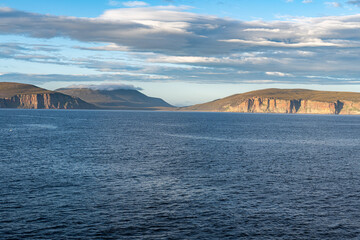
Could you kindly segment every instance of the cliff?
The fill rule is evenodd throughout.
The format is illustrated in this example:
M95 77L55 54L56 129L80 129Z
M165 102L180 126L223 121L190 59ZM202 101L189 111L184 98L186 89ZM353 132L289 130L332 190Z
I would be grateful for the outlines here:
M103 90L99 90L87 88L64 88L58 89L56 91L69 95L80 98L87 102L95 105L100 108L105 109L132 109L137 110L142 109L153 110L165 108L169 108L174 107L163 100L159 98L150 97L136 90L128 89Z
M266 89L264 90L254 91L242 94L238 94L225 98L213 101L208 103L200 104L188 107L182 108L179 110L192 111L205 111L228 112L240 112L263 113L288 113L311 114L360 114L360 93L336 92L320 91L316 91L301 89Z
M93 109L97 107L84 101L78 98L76 98L60 93L36 87L36 86L26 84L1 82L0 85L0 108L15 108L38 109Z

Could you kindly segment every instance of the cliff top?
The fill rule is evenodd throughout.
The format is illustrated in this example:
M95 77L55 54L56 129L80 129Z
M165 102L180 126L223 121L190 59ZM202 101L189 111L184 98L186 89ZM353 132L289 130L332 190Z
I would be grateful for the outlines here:
M318 101L325 102L333 102L339 100L360 101L360 93L352 92L347 92L325 91L320 91L304 89L282 89L273 88L269 89L266 89L253 91L241 94L236 94L223 99L232 98L246 98L255 97L270 98L274 98L288 100L301 100L299 99L308 100Z
M53 93L53 91L48 90L34 86L34 85L18 83L8 82L0 82L0 98L9 98L16 95L25 94L36 94Z
M360 93L352 92L321 91L310 90L304 89L280 89L273 88L267 89L253 91L245 93L232 95L224 98L215 100L207 103L194 105L189 107L183 108L185 110L209 110L209 111L222 109L223 106L228 105L234 106L240 104L246 100L250 98L256 97L261 98L273 98L285 100L309 100L323 102L334 102L338 100L345 100L357 102L360 102Z

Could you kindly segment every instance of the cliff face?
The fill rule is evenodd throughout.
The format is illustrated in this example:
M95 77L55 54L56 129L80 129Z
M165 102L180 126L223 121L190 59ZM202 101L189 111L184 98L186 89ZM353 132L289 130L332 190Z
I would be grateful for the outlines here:
M84 101L78 98L74 98L70 96L59 93L53 92L51 93L24 94L20 94L10 97L0 98L0 108L16 108L37 109L93 109L97 107Z
M262 98L254 97L246 100L238 105L233 105L229 104L222 107L224 112L241 112L264 113L289 113L312 114L360 114L360 102L342 101L339 100L335 102L324 102L309 100L287 100L272 98Z
M265 89L246 93L233 95L225 98L206 103L183 108L179 110L200 111L231 112L267 113L318 114L360 114L360 93L348 92L339 92L317 91L302 89Z

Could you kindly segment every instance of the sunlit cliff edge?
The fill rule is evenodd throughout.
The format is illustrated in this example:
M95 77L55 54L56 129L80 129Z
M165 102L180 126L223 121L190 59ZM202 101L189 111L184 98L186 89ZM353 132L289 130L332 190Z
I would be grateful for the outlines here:
M360 93L350 92L342 92L320 91L301 89L265 89L231 96L203 104L199 104L178 109L182 111L199 111L222 112L234 112L257 113L271 113L316 114L340 114L355 115L360 114Z
M58 92L51 91L37 87L33 85L17 83L0 82L0 108L14 108L37 109L95 109L95 106L84 101L79 98L72 97Z

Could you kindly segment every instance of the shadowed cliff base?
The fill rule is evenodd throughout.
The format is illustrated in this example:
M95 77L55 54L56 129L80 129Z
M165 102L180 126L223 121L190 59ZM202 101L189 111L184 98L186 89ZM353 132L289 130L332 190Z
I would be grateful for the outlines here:
M348 114L355 115L360 114L360 93L350 92L342 92L320 91L301 89L265 89L263 90L253 91L241 94L237 94L210 102L177 109L181 111L201 111L224 112L236 112L259 113L276 113L321 114Z

